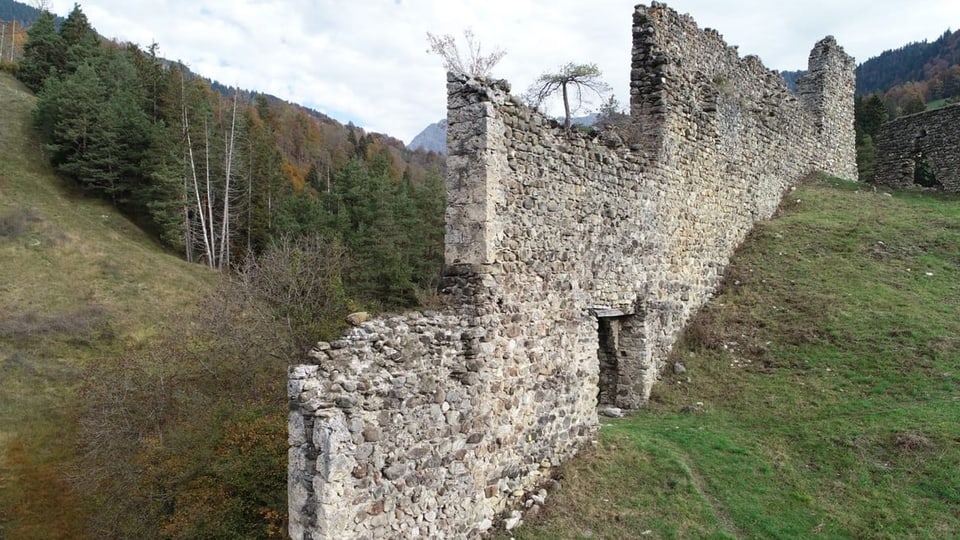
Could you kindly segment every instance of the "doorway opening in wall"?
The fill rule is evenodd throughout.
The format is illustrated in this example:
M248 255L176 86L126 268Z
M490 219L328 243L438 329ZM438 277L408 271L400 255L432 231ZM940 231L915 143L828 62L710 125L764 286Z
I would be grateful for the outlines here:
M914 159L914 176L913 180L916 185L928 188L942 189L943 185L936 177L935 171L922 152L919 152Z
M595 307L590 310L597 317L598 339L597 346L598 376L597 406L601 408L632 409L642 404L646 378L650 373L651 366L647 362L644 317L635 313L626 313L620 310L603 307Z
M621 316L598 316L598 334L599 388L597 400L599 406L615 406L617 402L617 393L620 382L622 349L620 341L621 335Z

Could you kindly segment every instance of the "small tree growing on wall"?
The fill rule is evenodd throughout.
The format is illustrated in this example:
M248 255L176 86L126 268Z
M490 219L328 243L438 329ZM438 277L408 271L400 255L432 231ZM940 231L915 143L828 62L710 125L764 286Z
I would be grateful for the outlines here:
M580 64L568 63L560 68L558 72L542 74L529 88L525 97L528 104L536 108L540 107L545 100L559 91L562 96L565 115L564 128L569 130L571 123L571 110L570 101L571 87L577 101L577 108L582 104L584 91L586 90L596 94L600 97L611 90L610 86L601 79L602 73L596 64Z
M443 61L443 65L446 70L457 74L468 75L475 77L489 77L492 69L507 53L498 47L488 54L481 53L481 45L469 28L463 32L466 48L466 55L462 54L455 38L451 34L437 35L427 32L427 37L429 48L427 52L439 55Z

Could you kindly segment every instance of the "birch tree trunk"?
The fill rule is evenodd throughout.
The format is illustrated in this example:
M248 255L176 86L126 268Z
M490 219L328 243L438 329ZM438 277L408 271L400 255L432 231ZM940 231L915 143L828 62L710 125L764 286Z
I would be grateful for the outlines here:
M207 230L203 208L201 200L195 160L192 148L192 143L190 132L189 118L183 73L181 71L181 96L183 137L186 147L185 152L188 158L190 176L192 177L193 194L195 201L196 214L199 216L201 228L203 234L204 250L209 266L212 259L211 243L207 236ZM185 237L187 241L188 260L192 261L193 241L193 232L188 205L184 205L184 217L186 228ZM184 199L188 199L189 181L185 172L184 179Z
M206 204L207 202L207 217L206 222L209 227L209 231L205 231L205 239L207 239L208 265L211 269L217 269L216 258L216 242L215 233L216 229L214 221L213 208L213 197L211 184L210 157L209 126L207 120L204 118L204 140L205 162Z
M230 229L229 225L230 217L230 200L232 169L235 138L236 116L237 104L239 89L237 89L234 94L232 116L229 137L225 139L225 177L223 199L223 212L221 218L221 225L220 248L218 264L218 268L222 269L225 265L229 265L229 251Z

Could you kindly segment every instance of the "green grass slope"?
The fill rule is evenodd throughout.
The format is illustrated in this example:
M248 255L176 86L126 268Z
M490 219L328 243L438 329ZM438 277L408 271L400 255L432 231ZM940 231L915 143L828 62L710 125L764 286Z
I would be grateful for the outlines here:
M76 398L74 381L86 364L115 361L119 351L146 342L161 331L164 321L181 316L213 284L215 276L166 252L128 220L103 203L84 197L54 175L30 126L30 112L35 98L8 74L0 73L0 538L73 538L83 511L81 497L70 493L67 482L73 451L71 410Z
M669 366L648 407L625 420L605 420L598 446L562 468L561 486L538 514L510 535L519 539L600 538L960 538L960 197L915 193L884 194L861 184L822 179L810 181L788 196L777 219L762 224L741 248L728 270L722 290L698 316L675 349L671 361L684 363L687 372L677 375Z

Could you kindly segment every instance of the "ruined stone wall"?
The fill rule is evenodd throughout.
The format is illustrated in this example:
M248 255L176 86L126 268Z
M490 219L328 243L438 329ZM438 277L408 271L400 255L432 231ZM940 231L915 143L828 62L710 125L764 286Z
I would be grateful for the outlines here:
M960 192L960 151L957 146L960 139L960 105L953 105L940 109L902 117L884 124L877 138L877 161L875 167L874 183L899 188L915 187L914 174L918 163L927 162L938 186L930 186L952 192Z
M625 408L639 407L648 397L670 347L689 318L712 294L732 253L757 220L770 217L790 185L814 170L852 177L853 98L852 62L830 38L819 43L811 56L812 77L801 100L789 93L783 80L754 58L740 59L716 32L699 30L691 19L658 4L635 9L631 98L637 141L608 134L569 132L510 95L507 83L449 77L445 311L366 322L337 342L317 345L317 364L291 368L290 533L295 538L349 538L472 537L489 527L494 516L513 502L529 501L544 472L589 441L597 428L597 400L603 380L604 400ZM850 124L837 141L823 143L825 126L844 126ZM818 86L840 95L818 96Z
M399 538L474 538L492 526L493 519L507 507L532 500L550 467L573 455L596 431L596 361L578 365L556 351L569 351L575 358L595 358L596 351L584 336L597 334L595 321L582 326L569 321L543 320L539 314L518 315L514 310L498 308L498 299L489 295L496 287L496 278L489 274L447 275L444 292L452 305L442 313L414 313L362 323L336 342L318 344L312 353L317 364L296 366L290 371L289 483L290 535L296 539Z

